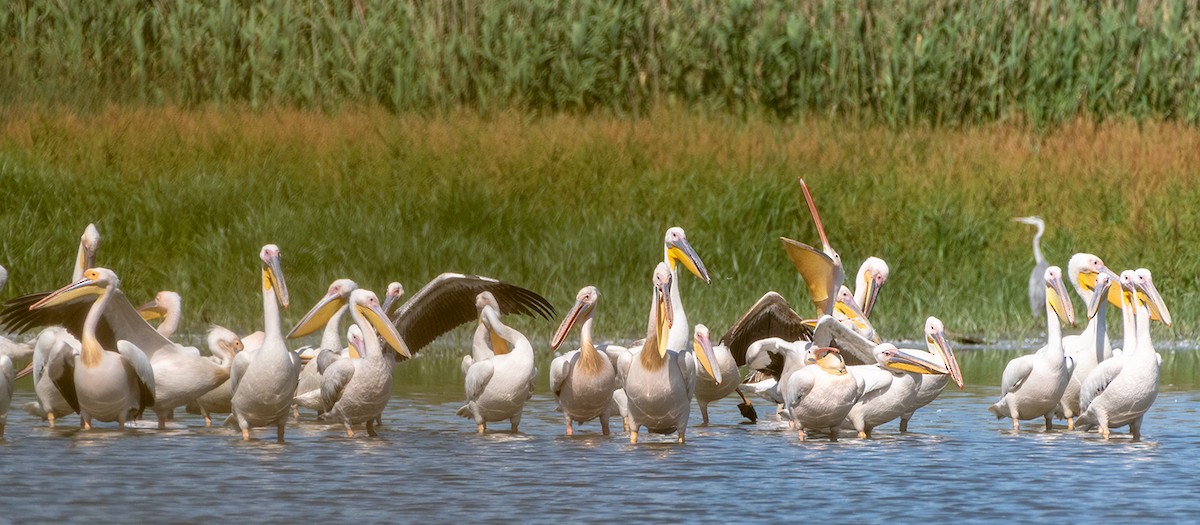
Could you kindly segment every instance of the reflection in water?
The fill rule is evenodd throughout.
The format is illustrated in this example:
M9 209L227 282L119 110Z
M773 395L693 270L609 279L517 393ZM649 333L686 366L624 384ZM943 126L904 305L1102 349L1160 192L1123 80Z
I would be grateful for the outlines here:
M1012 519L1077 521L1098 506L1109 520L1188 520L1200 510L1194 466L1200 463L1196 421L1200 398L1196 352L1164 352L1163 392L1145 420L1145 442L1131 443L1123 432L1107 443L1094 434L1066 432L1060 423L1048 434L1029 421L1018 434L988 413L1004 363L1019 352L964 351L961 359L968 383L966 391L951 390L913 417L910 434L899 435L895 421L878 429L875 440L859 440L848 430L836 444L820 438L801 442L760 403L760 424L743 426L732 398L713 405L714 426L691 425L687 445L673 444L670 436L646 435L648 443L631 446L615 420L613 436L603 437L596 422L581 426L576 437L564 437L561 418L544 386L526 408L521 435L493 432L479 437L472 422L454 415L463 397L458 369L442 369L444 359L434 355L401 365L380 438L345 438L338 426L306 418L288 428L288 444L275 445L272 431L261 430L246 444L233 429L203 428L200 417L178 415L187 430L116 430L107 424L92 432L79 432L77 416L65 417L55 430L16 409L10 413L6 440L0 441L0 462L6 472L0 499L3 519L17 522L146 520L163 521L355 521L651 521L726 522L750 517L761 520L938 522ZM830 486L837 504L813 504L831 500L809 489ZM896 501L899 486L913 488L914 501ZM28 389L17 392L14 408L34 398Z

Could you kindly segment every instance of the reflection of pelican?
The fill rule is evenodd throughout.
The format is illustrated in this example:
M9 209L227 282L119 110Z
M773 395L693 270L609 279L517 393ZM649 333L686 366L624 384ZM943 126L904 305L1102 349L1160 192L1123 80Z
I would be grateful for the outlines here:
M206 393L187 405L187 412L204 416L206 428L211 426L211 414L229 414L232 410L231 406L232 390L230 381L226 380L218 386ZM236 334L226 328L214 325L209 331L207 338L208 346L212 355L207 358L219 366L229 367L237 353L243 350L243 344Z
M13 391L13 384L15 380L15 373L12 361L7 355L0 355L0 438L3 438L5 431L8 413L11 403Z
M565 420L567 435L573 435L573 421L583 423L599 417L602 433L608 436L613 393L617 386L616 370L610 358L593 344L593 317L599 293L593 285L580 290L575 304L568 313L553 336L550 345L551 350L557 349L575 325L580 324L580 348L555 358L550 365L550 386Z
M517 432L525 402L532 396L537 375L532 347L525 335L500 322L496 298L489 292L483 292L478 296L480 322L486 331L492 345L490 357L475 359L469 363L464 357L466 404L457 411L458 416L472 418L476 422L478 432L485 433L487 422L509 420L513 434Z
M956 359L946 340L944 326L940 320L934 317L928 317L925 326L925 334L928 352L923 352L915 350L907 350L910 354L918 355L924 360L940 366L945 369L946 374L923 374L919 376L920 382L914 404L901 416L900 425L900 432L907 432L908 422L916 411L936 399L952 379L961 389L963 385L962 375Z
M692 353L685 350L670 350L663 342L668 340L673 314L671 302L672 275L666 263L660 263L654 274L654 297L649 316L648 337L639 353L626 352L620 356L617 369L626 394L631 443L637 443L641 426L654 433L678 433L678 442L684 442L696 380L696 364ZM695 346L706 356L700 362L719 383L721 378L719 370L714 371L710 364L715 362L710 342L698 339Z
M33 310L67 304L80 297L94 296L95 300L82 302L89 309L81 330L79 355L69 352L57 352L53 360L46 364L46 372L67 401L81 416L83 429L90 429L93 418L105 422L116 421L121 429L129 417L154 404L155 377L147 357L134 343L124 340L105 348L97 337L97 328L105 311L119 284L116 273L104 268L93 268L84 272L82 279L47 295L29 308Z
M1014 430L1019 430L1019 421L1044 417L1047 431L1051 429L1051 419L1070 378L1074 363L1073 359L1065 356L1062 344L1060 317L1073 325L1074 316L1070 301L1065 293L1060 267L1050 266L1044 274L1046 290L1046 309L1048 343L1035 353L1015 358L1008 363L1003 373L1000 400L988 409L999 418L1012 417Z
M1037 230L1032 242L1035 264L1029 279L1029 299L1032 316L1036 319L1041 315L1045 304L1046 293L1044 285L1043 276L1049 264L1040 250L1040 242L1045 230L1045 223L1040 216L1014 218L1013 221L1036 226Z
M377 436L374 423L386 406L392 391L392 366L395 361L385 357L380 342L380 336L394 349L406 358L412 357L383 310L376 295L372 291L358 289L350 293L348 306L350 315L361 332L365 355L360 359L342 359L334 362L323 372L321 388L322 403L327 409L327 414L341 421L345 427L348 437L353 437L352 424L365 422L369 436Z
M862 385L860 396L847 415L847 419L857 431L860 438L869 438L874 428L902 416L906 411L915 406L921 375L945 373L945 369L927 360L919 354L900 349L889 343L883 343L874 348L877 365L861 365L850 367L850 371Z
M1152 345L1150 330L1151 311L1158 310L1160 317L1169 318L1162 300L1153 284L1148 270L1140 269L1136 272L1130 271L1122 272L1120 279L1122 291L1123 315L1126 327L1126 341L1130 340L1129 331L1134 332L1134 337L1119 355L1100 363L1084 381L1081 394L1080 405L1082 409L1077 425L1081 428L1098 426L1101 434L1108 440L1112 428L1129 425L1130 433L1134 440L1139 440L1143 417L1156 399L1159 387L1160 359ZM1103 299L1097 298L1092 302L1101 303Z
M300 369L299 357L287 348L280 326L279 304L288 305L288 294L280 263L280 249L274 245L265 245L259 253L262 264L262 295L264 310L264 337L261 347L256 350L240 352L233 360L230 377L233 394L231 419L237 423L241 430L243 440L249 440L251 428L275 425L277 429L277 440L282 443L284 439L286 418L293 399Z
M1074 417L1080 413L1079 401L1081 384L1090 372L1102 361L1112 356L1112 351L1106 328L1106 318L1107 308L1100 301L1097 308L1089 310L1089 319L1086 327L1082 333L1077 335L1069 335L1062 338L1062 344L1066 355L1074 360L1075 366L1056 412L1056 416L1067 419L1068 429L1074 429ZM1109 290L1112 282L1117 280L1117 276L1096 256L1084 253L1079 253L1072 256L1068 264L1067 274L1078 294L1086 306L1092 304L1092 299L1101 283L1101 279L1105 280L1105 290ZM1120 306L1119 297L1112 295L1105 291L1100 291L1101 297L1107 297L1115 306Z

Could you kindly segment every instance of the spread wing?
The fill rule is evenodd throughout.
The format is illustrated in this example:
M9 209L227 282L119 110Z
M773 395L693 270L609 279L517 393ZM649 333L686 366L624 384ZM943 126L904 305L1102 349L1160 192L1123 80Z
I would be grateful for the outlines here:
M750 374L757 380L767 377L777 378L781 377L785 364L788 343L781 338L767 338L752 343L745 353L746 365L752 370L761 374ZM751 380L749 375L747 381Z
M323 373L320 391L322 403L326 411L331 410L340 398L345 388L353 378L356 368L352 359L339 359L327 367Z
M539 316L551 320L556 313L549 301L537 293L522 287L485 277L453 273L443 273L427 284L400 307L393 318L397 330L411 352L416 352L443 334L458 326L476 319L478 315L475 304L476 295L489 290L499 303L501 315L515 315Z
M803 318L794 311L786 300L778 293L771 291L762 296L720 339L720 343L726 346L739 366L746 364L746 350L754 341L774 337L787 341L808 340L812 339L812 332L804 323Z
M1031 354L1012 359L1006 366L1002 375L1001 396L1014 391L1018 390L1030 374L1033 369L1036 357L1036 354ZM1081 409L1082 407L1082 396L1081 398ZM1081 396L1084 394L1081 389Z
M45 372L49 377L62 396L75 412L79 412L79 404L74 382L75 356L74 351L56 351L52 356L46 367Z
M0 324L12 332L23 332L36 327L61 326L78 339L82 337L82 328L88 313L98 296L82 297L64 304L32 310L28 308L53 292L40 292L16 298L6 302L4 308L0 313ZM134 344L148 356L152 356L157 350L173 344L143 319L120 289L114 289L96 331L97 339L103 348L110 349L117 348L117 340L126 340Z
M820 318L813 333L813 343L819 347L833 347L838 349L847 365L873 365L877 362L874 356L875 343L840 322L831 316L826 315Z
M837 292L843 283L845 276L841 266L823 252L805 244L786 238L780 237L789 258L801 275L807 286L813 303L817 310L818 315L831 313Z
M117 352L124 358L123 363L127 372L136 375L139 392L139 404L141 408L153 407L155 403L155 381L153 371L147 355L138 347L129 341L121 340L117 342Z
M465 392L468 400L475 400L481 395L484 389L491 379L494 373L494 363L490 359L472 364L466 374L465 387Z
M1087 376L1080 388L1080 406L1081 412L1086 410L1089 405L1106 390L1107 386L1121 373L1126 360L1121 358L1110 358L1098 364Z

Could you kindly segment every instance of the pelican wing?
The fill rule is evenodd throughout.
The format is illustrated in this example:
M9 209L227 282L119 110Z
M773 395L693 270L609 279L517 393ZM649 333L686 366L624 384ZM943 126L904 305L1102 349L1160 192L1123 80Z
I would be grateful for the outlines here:
M812 331L803 323L803 318L794 311L786 300L778 293L771 291L762 296L721 338L718 343L726 346L739 366L746 364L746 350L754 341L774 337L789 341L812 339Z
M690 401L694 396L697 377L697 365L696 358L693 351L688 351L677 353L674 360L681 373L685 383L685 389L687 397Z
M839 350L845 363L849 365L873 365L877 362L874 356L875 343L837 320L831 316L821 316L813 333L813 343L819 347L833 347Z
M601 344L596 347L597 350L608 357L614 368L616 368L622 355L629 353L629 349L625 347L613 344Z
M345 388L351 381L356 371L353 359L338 359L323 371L320 395L323 406L326 411L332 410L334 406L340 399Z
M852 370L860 381L860 399L868 395L888 388L891 384L894 376L889 372L875 365L860 365L852 368Z
M79 412L79 405L74 380L75 358L74 352L57 351L52 356L46 367L45 372L49 377L62 396L75 412Z
M230 380L231 392L236 393L241 376L245 373L251 360L251 352L245 351L241 351L234 359L231 365L230 372Z
M1110 358L1100 363L1088 374L1080 388L1080 411L1086 411L1091 402L1101 395L1107 387L1123 370L1125 359L1119 358Z
M458 326L479 318L474 301L480 292L490 291L495 297L500 307L500 313L507 315L524 315L552 319L556 313L549 301L534 291L486 277L453 273L443 273L426 285L401 306L393 318L398 332L411 351L415 353L441 335Z
M784 405L789 409L794 406L815 387L816 377L814 373L809 367L805 367L790 376L783 394Z
M138 347L130 341L120 340L116 345L118 353L124 358L123 363L127 373L135 376L139 391L139 404L141 408L153 407L155 403L155 380L152 367L146 354Z
M1036 354L1031 354L1018 357L1010 361L1006 366L1002 375L1001 396L1014 391L1018 390L1033 370L1036 358Z
M818 315L831 313L837 292L840 288L845 278L844 272L836 262L823 252L803 243L786 238L780 237L789 258L801 275L807 286L813 303L817 310Z
M550 366L550 388L556 399L557 399L564 383L569 376L573 367L573 358L579 354L576 350L570 353L554 358Z
M623 389L635 354L631 351L627 351L619 356L617 363L617 373Z
M465 389L466 396L468 400L474 400L478 398L492 378L494 373L494 363L490 360L485 360L472 364L466 374Z
M327 349L321 349L318 353L315 359L318 372L321 374L325 374L328 368L335 363L343 359L340 353Z
M753 342L745 353L745 364L756 373L749 374L744 382L748 383L760 381L768 377L773 378L781 377L785 365L788 343L781 338L768 338Z
M9 300L0 314L0 324L12 332L22 332L37 327L62 326L76 338L81 338L83 325L91 306L99 296L82 297L64 304L31 310L30 306L53 292L39 292ZM96 330L97 339L105 349L116 349L118 340L126 340L134 344L148 356L152 356L157 351L173 344L159 333L143 319L121 290L115 288Z

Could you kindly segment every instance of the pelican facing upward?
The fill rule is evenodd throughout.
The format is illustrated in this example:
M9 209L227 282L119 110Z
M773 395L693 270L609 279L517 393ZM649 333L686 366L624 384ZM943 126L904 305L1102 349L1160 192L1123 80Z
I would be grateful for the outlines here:
M678 443L684 443L696 381L696 364L692 353L685 350L669 350L666 344L673 321L672 294L672 275L666 263L660 263L655 270L653 300L649 315L648 334L641 351L636 354L627 351L620 356L617 369L625 388L630 432L630 443L637 443L640 429L644 425L650 432L666 434L678 432ZM715 360L710 343L698 339L695 344L704 356L701 361L707 372L720 382L720 370L711 368Z
M488 422L510 420L512 433L517 433L524 405L532 395L537 374L532 347L525 335L501 322L498 303L492 292L482 292L477 297L480 323L486 331L486 336L492 344L491 357L487 357L485 352L473 352L478 358L464 358L466 404L456 411L459 416L471 418L476 422L478 433L484 433Z
M1158 309L1160 316L1170 318L1164 304L1153 284L1148 270L1124 271L1120 277L1121 286L1127 345L1120 355L1100 363L1084 381L1081 393L1080 405L1083 411L1079 416L1077 427L1082 428L1097 426L1104 439L1110 439L1110 429L1128 425L1134 441L1140 440L1142 419L1156 399L1159 388L1160 360L1152 345L1150 330L1151 312ZM1097 297L1092 301L1102 306L1103 298ZM1130 332L1135 333L1131 341Z
M599 417L602 434L610 434L609 420L611 413L613 392L617 387L616 371L610 358L593 344L593 325L595 308L600 292L593 286L587 286L578 292L576 302L553 335L550 345L551 351L558 348L575 325L580 324L580 348L555 358L550 365L550 386L565 420L567 436L573 435L573 422L583 423Z
M155 379L149 360L137 346L126 340L116 341L115 348L103 348L97 337L97 328L108 305L119 285L119 280L114 272L105 268L93 268L85 271L81 279L48 295L29 307L33 310L64 304L81 297L92 296L96 299L91 303L82 328L79 355L64 351L56 352L53 360L46 365L50 378L71 407L80 414L83 429L91 429L92 418L106 422L116 421L119 428L123 428L128 418L155 404Z
M1074 316L1069 297L1065 293L1061 270L1058 266L1051 266L1045 271L1046 301L1045 307L1047 321L1048 343L1034 354L1018 357L1008 363L1002 375L1001 399L988 409L999 418L1012 417L1014 431L1020 431L1019 421L1044 417L1047 431L1051 429L1052 418L1069 380L1075 365L1074 360L1064 354L1059 318L1074 325Z
M1045 223L1039 215L1026 217L1012 218L1013 221L1035 226L1037 230L1032 242L1035 265L1030 275L1029 282L1029 299L1032 317L1037 318L1041 315L1045 302L1046 297L1043 276L1049 264L1040 250L1040 242L1045 230Z
M365 421L368 435L378 436L373 424L385 408L391 396L394 360L386 357L380 344L380 337L405 358L412 357L385 313L375 293L367 290L357 289L350 293L348 303L350 315L361 332L365 355L360 359L339 359L324 370L320 389L323 404L327 409L327 413L343 423L348 437L355 437L351 425Z
M277 441L282 443L284 439L286 418L293 400L300 370L299 357L287 348L280 326L279 305L289 306L288 294L280 263L280 252L277 246L268 243L259 253L262 264L262 296L264 312L264 337L261 347L252 351L243 351L234 358L230 378L233 395L231 401L232 412L227 422L236 421L241 431L243 440L250 440L250 428L275 425L277 429Z

